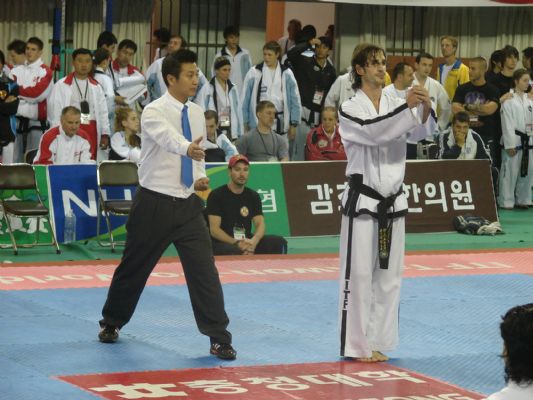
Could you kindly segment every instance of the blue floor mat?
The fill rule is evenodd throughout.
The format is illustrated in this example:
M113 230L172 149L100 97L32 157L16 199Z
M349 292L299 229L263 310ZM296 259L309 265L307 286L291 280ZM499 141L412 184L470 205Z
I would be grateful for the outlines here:
M229 328L234 336L234 344L239 353L236 362L224 362L208 355L208 339L198 333L185 286L146 287L133 319L122 331L120 341L112 346L97 342L98 319L108 289L68 289L0 292L0 377L0 399L90 399L95 397L68 384L52 379L52 376L112 372L214 367L221 365L252 365L338 361L337 311L338 283L334 281L290 282L229 284L224 287L227 310L231 321ZM409 369L482 393L493 393L504 385L502 360L498 357L502 346L498 327L501 315L512 306L532 301L533 277L524 275L472 276L405 279L403 285L400 330L401 340L399 348L390 354L392 364Z

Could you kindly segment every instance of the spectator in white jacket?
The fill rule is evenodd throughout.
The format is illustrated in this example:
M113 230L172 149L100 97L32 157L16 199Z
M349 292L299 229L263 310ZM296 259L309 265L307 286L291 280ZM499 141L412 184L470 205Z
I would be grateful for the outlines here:
M162 64L165 57L160 57L153 62L145 72L145 76L147 83L148 94L150 103L160 97L168 90L162 75ZM182 48L186 48L187 44L184 38L180 35L172 35L166 48L167 53L170 54L175 52Z
M211 76L215 77L215 63L218 57L225 57L231 62L231 74L229 78L233 84L237 87L239 93L242 91L244 79L247 73L252 66L251 56L248 50L239 46L240 32L235 26L229 26L224 29L223 36L225 40L225 46L215 54L211 71Z
M263 47L263 61L250 69L246 76L241 100L244 126L244 131L253 130L258 124L256 112L256 106L262 101L271 101L275 107L275 119L272 129L274 133L280 135L286 143L293 142L296 135L297 127L300 121L302 109L299 90L293 73L291 69L281 64L279 60L281 49L278 43L274 41L269 41Z
M140 162L141 154L141 140L139 136L140 122L136 111L129 108L120 108L116 110L115 131L111 138L111 149L109 155L109 160L127 160L138 163Z
M92 69L92 56L90 50L83 48L75 50L72 55L74 71L57 82L54 87L50 96L48 104L48 119L51 126L55 126L59 124L60 115L63 109L68 106L74 106L81 111L81 123L82 129L88 133L91 145L92 158L96 160L97 149L106 150L109 145L109 137L110 131L106 98L103 90L101 86L95 79L90 76Z
M230 80L232 66L229 60L225 57L218 57L215 61L215 76L210 80L209 84L204 85L196 97L194 102L202 107L204 111L211 110L215 111L218 115L218 126L219 130L224 132L228 138L233 141L241 137L244 133L242 111L240 104L240 98L237 86Z
M80 110L72 106L67 106L62 110L60 118L60 124L50 129L42 136L37 153L34 159L34 164L52 165L77 164L94 164L95 162L91 157L91 147L87 133L80 127L81 123L81 115Z
M114 82L114 88L122 98L121 101L126 102L131 108L135 107L135 103L138 102L143 105L148 104L148 99L146 81L144 76L138 68L131 64L132 61L137 51L137 44L133 41L129 39L123 39L118 45L117 57L112 62L109 70L109 74L112 78Z
M47 109L48 98L53 87L53 72L41 59L44 44L38 37L32 37L27 40L25 54L26 58L26 62L22 65L15 66L11 71L9 77L16 82L19 87L19 104L17 112L18 125L17 130L27 135L26 148L23 148L23 135L17 135L15 142L15 161L21 162L25 151L35 149L38 147L41 136L46 129Z

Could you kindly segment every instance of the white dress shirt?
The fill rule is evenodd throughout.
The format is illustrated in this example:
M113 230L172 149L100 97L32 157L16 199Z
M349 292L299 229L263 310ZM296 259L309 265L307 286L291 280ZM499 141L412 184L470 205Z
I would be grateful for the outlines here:
M184 104L173 97L170 93L166 92L163 96L146 106L142 114L141 121L142 143L139 176L140 185L145 188L174 197L187 198L195 191L193 186L187 187L181 183L181 156L187 156L187 151L191 143L183 136L181 121ZM190 101L187 101L189 123L191 128L192 140L202 137L204 143L206 140L206 131L204 113L202 108ZM205 161L193 161L193 182L205 176Z

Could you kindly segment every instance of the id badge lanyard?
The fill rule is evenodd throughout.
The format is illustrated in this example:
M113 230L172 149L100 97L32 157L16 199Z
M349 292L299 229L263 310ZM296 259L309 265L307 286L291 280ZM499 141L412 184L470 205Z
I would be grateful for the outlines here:
M80 96L80 102L81 120L81 124L86 125L90 124L90 107L88 102L87 99L89 83L88 79L86 82L86 86L84 95L82 95L81 90L81 89L76 78L74 78L74 80Z

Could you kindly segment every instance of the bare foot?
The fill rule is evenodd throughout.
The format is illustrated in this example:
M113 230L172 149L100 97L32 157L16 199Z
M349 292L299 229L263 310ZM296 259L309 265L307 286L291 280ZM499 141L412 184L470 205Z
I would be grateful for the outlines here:
M372 351L372 356L368 358L356 358L357 361L365 363L371 363L388 361L389 359L387 356L382 353L378 351Z
M382 362L390 360L389 359L389 357L382 353L383 352L377 351L373 351L372 356L372 357L377 359L378 362Z

